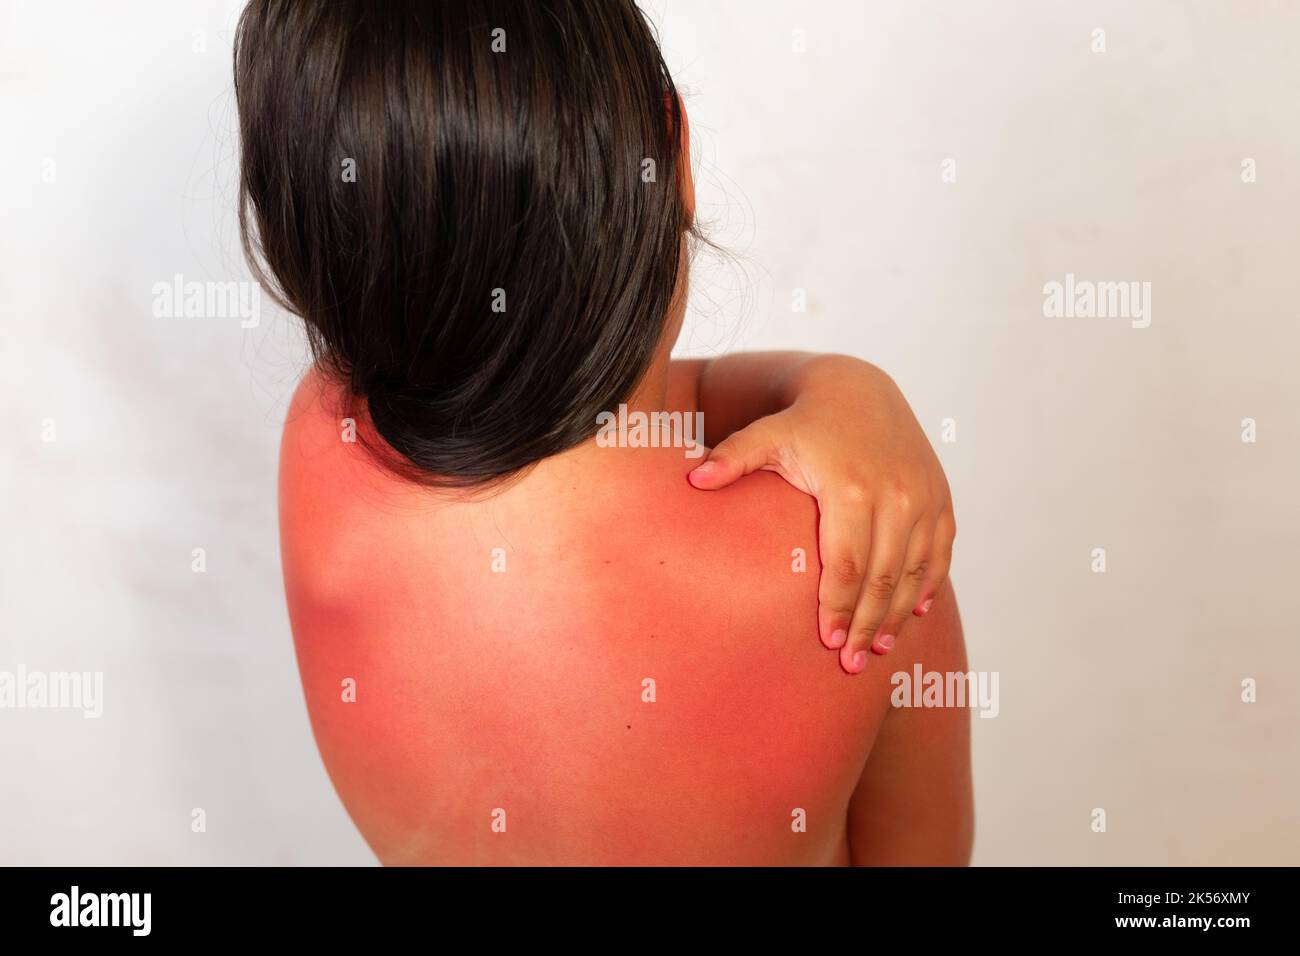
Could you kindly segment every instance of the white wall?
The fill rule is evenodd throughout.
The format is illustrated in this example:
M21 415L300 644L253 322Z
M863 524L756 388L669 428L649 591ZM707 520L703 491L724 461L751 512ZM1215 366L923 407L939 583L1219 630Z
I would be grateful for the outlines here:
M1300 208L1297 3L867 3L860 0L647 0L692 116L701 214L740 262L701 261L683 352L786 347L853 352L886 367L904 387L949 470L961 524L955 571L973 667L1000 672L1001 715L975 722L979 863L1300 863L1297 590L1300 335L1293 284ZM332 792L309 737L280 590L273 490L278 423L304 354L292 323L267 309L253 330L232 319L159 319L150 314L156 281L246 279L235 237L230 44L238 3L0 3L0 357L9 453L0 455L0 668L103 671L105 715L0 709L0 863L371 863ZM1153 322L1044 318L1042 285L1069 272L1082 279L1151 281ZM1092 548L1107 548L1108 573L1090 572ZM1239 701L1245 677L1258 680L1258 703ZM1108 833L1090 832L1094 807L1107 809ZM807 289L808 312L791 312L791 289ZM1258 442L1240 441L1244 417L1258 421ZM207 811L207 833L191 833L192 808ZM1240 181L1244 157L1257 160L1258 182ZM1106 29L1106 53L1089 52L1094 27ZM956 420L957 442L941 442L942 419ZM191 549L202 547L208 571L191 572ZM944 159L956 160L957 182L940 181ZM792 52L792 30L806 30L807 52Z

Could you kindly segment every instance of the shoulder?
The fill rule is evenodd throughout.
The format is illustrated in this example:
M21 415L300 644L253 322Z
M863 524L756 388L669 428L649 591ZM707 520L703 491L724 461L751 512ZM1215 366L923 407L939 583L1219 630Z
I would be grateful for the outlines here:
M352 418L345 389L314 365L299 382L287 410L280 444L278 502L282 562L291 601L304 598L325 599L343 592L354 577L359 562L365 561L367 525L356 518L368 508L368 495L379 492L381 479L357 440L357 422Z
M301 452L321 449L323 440L327 434L333 439L336 426L342 426L341 412L345 409L344 392L341 386L314 364L303 375L293 393L286 414L281 445L282 464L287 456L291 464Z

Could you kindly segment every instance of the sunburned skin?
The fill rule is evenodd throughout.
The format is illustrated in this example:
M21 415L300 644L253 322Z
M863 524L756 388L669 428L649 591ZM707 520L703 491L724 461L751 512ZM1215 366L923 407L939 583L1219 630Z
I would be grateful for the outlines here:
M597 448L593 442L545 461L517 482L480 499L416 488L376 468L361 443L344 442L335 388L314 371L300 384L288 415L281 452L280 521L287 596L302 681L316 740L331 779L358 828L384 864L505 865L961 864L969 857L971 821L966 708L890 710L891 676L897 671L967 669L954 599L946 588L885 657L871 656L865 674L847 675L817 637L817 515L815 503L772 474L759 472L722 491L697 492L684 477L697 462L678 448ZM689 396L669 395L669 409L692 412Z

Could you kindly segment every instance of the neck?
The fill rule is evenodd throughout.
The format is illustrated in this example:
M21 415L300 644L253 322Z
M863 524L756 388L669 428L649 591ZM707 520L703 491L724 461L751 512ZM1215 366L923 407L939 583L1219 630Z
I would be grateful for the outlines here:
M526 495L540 491L553 482L563 482L566 487L577 487L577 482L592 475L607 476L610 471L627 468L634 471L646 468L652 457L663 463L671 459L684 466L698 464L700 450L693 451L694 457L685 455L682 447L639 447L621 444L611 447L599 443L596 436L599 422L592 422L593 436L568 450L541 460L486 496L490 498L521 493ZM612 408L601 411L620 417L619 403L625 405L627 417L639 412L647 417L656 412L669 411L669 396L671 352L683 322L687 295L685 242L683 244L683 261L679 282L663 324L663 333L650 363L633 392ZM702 449L703 435L693 409L672 409L683 412L683 433ZM479 491L434 491L437 497L472 501L480 498ZM428 489L420 489L421 496L428 495Z
M539 486L554 479L570 485L581 476L607 474L611 469L630 468L634 470L646 467L651 457L662 459L672 458L679 463L697 464L699 460L686 457L682 448L631 447L602 445L594 436L568 450L538 462L520 481L521 485ZM684 318L686 295L685 268L664 323L664 331L651 363L633 392L621 401L629 417L638 412L647 416L655 412L668 411L671 353ZM703 437L693 429L688 432L702 447ZM620 412L617 402L614 407L604 410L617 417ZM690 418L689 426L696 425L691 409L682 418ZM598 423L592 422L594 432Z

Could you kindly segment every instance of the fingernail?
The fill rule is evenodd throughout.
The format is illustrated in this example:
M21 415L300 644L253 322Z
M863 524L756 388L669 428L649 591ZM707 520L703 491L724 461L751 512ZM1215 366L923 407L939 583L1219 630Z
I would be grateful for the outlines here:
M865 650L859 650L854 654L849 662L843 663L843 656L841 656L842 663L846 671L851 674L856 674L863 670L866 663L867 655Z
M847 632L843 629L837 629L831 635L829 645L830 649L839 649L847 642Z
M893 635L886 634L878 636L872 645L872 650L877 654L882 655L892 650L895 644L895 639Z
M919 608L914 610L914 615L918 616L922 616L929 611L933 602L933 598L926 600Z
M707 479L717 468L716 463L709 461L698 466L689 472L687 476L690 483L694 484L697 479Z

